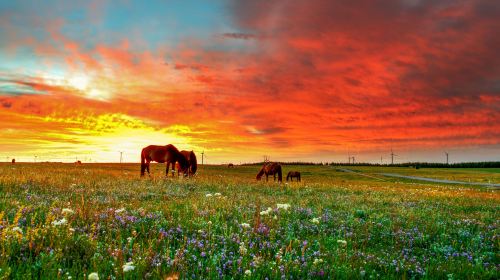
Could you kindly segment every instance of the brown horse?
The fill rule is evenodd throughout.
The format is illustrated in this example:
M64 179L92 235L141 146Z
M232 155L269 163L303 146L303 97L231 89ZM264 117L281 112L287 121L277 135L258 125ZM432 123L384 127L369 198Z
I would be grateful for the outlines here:
M175 167L175 162L179 162L181 170L184 174L189 167L189 164L185 157L178 150L174 145L168 144L170 145L163 146L151 145L146 147L142 149L141 156L141 176L144 176L146 169L149 175L150 173L150 161L155 161L161 163L166 163L166 174L167 178L170 164L172 164L173 168Z
M233 163L229 163L227 167L230 168L234 168L234 164Z
M289 178L292 182L294 177L298 180L296 181L299 182L301 181L301 176L300 172L296 171L292 171L288 172L286 180L289 181Z
M197 168L197 159L195 153L192 151L188 151L182 150L180 153L184 156L188 163L188 176L193 176L196 174ZM180 175L181 169L180 165L177 163L176 165L178 173L178 177Z
M268 162L264 163L264 164L259 172L256 177L257 181L258 179L259 181L264 174L266 175L266 181L268 181L268 176L270 175L274 175L274 182L276 179L276 174L278 174L278 182L282 182L282 170L281 165L277 163Z

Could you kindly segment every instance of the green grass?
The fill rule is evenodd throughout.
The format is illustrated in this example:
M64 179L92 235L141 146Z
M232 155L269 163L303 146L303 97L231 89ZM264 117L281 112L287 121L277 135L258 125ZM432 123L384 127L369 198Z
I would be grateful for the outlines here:
M283 279L376 279L380 278L395 279L497 279L499 275L499 224L500 196L498 191L486 188L422 183L387 178L383 181L338 171L328 166L284 166L284 171L296 170L302 172L302 182L283 184L255 182L258 166L235 167L207 166L200 167L198 177L191 179L165 179L163 165L153 164L151 178L139 178L139 164L86 164L79 166L68 164L0 164L0 270L0 279L42 278L47 279L87 279L90 273L97 272L100 279L163 279L174 274L184 278L209 279L216 278ZM470 173L473 178L484 178L488 173L481 170L460 170L461 174ZM451 168L427 171L434 174L455 174ZM369 174L378 173L378 169L358 167ZM404 174L405 170L398 169L380 171ZM128 262L135 269L125 272L123 266ZM277 208L278 203L291 205L287 210Z

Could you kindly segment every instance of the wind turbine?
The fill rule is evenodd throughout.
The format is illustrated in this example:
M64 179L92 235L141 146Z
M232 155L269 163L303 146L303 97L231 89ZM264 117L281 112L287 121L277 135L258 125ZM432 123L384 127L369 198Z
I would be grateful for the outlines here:
M202 157L202 165L204 165L204 149L201 153Z
M122 162L122 157L123 151L119 151L120 155L120 165Z
M447 152L445 152L446 158L446 163L448 166L449 162L449 153Z
M391 155L390 153L391 157L391 165L395 164L394 163L394 156L398 156L397 155L393 153L393 149L391 147Z

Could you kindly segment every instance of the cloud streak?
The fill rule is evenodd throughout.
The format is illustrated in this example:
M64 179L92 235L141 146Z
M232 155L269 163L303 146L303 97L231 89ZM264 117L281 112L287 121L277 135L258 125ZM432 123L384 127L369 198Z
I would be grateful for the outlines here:
M12 141L15 134L24 135L22 131L51 129L50 134L44 132L47 143L67 140L82 139L86 146L105 141L97 135L111 139L119 132L98 129L95 122L121 125L133 131L146 129L156 131L146 141L161 144L170 133L182 141L186 148L204 149L212 153L215 161L260 159L262 153L289 159L294 152L299 159L322 160L343 158L347 149L367 154L386 153L390 147L413 154L432 150L500 148L500 126L496 120L500 118L500 42L496 34L500 26L500 5L490 1L333 1L314 0L306 2L286 1L233 1L224 12L227 20L212 26L230 26L229 32L213 27L212 36L206 36L206 30L163 43L138 32L120 33L126 23L117 20L118 30L101 25L116 17L113 11L83 19L89 27L83 34L96 32L99 38L110 36L106 39L89 41L69 35L74 27L73 18L55 18L43 13L38 19L17 25L22 9L2 19L3 32L9 36L8 45L1 45L0 54L10 65L8 69L0 69L0 125L13 131L10 137L0 135L2 143ZM61 120L76 120L83 124L76 127L93 138L78 137L63 127ZM16 149L28 150L41 148L32 142ZM43 32L44 36L36 36L35 22ZM32 60L25 60L22 52L32 53ZM173 25L188 26L180 20ZM475 160L492 159L482 155ZM187 128L177 132L174 127ZM143 33L155 33L143 28ZM14 125L13 119L23 120ZM147 16L148 10L138 12ZM109 116L125 116L117 119Z

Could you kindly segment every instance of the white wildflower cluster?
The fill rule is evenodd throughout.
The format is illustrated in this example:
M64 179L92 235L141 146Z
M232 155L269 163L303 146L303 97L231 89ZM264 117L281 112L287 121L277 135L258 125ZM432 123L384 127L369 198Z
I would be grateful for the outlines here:
M67 224L67 222L66 218L62 218L62 219L54 221L52 223L53 226L59 226Z
M314 265L318 265L322 263L323 263L323 259L321 259L315 258L313 262Z
M246 223L242 223L241 226L242 228L247 229L251 227L250 224Z
M15 233L23 234L23 232L21 228L17 226L12 228L12 232L17 232Z
M343 246L347 246L347 241L343 240L337 240L337 243Z
M205 195L207 198L214 196L210 193L209 193Z
M70 215L74 214L74 211L72 209L68 208L63 208L62 210L62 214L65 215Z
M277 209L280 209L287 210L291 207L290 204L279 204L278 202L277 207Z
M271 213L272 209L273 208L269 207L265 210L260 212L260 215L269 215Z
M248 269L244 272L245 276L251 276L252 273L250 269L249 271Z
M133 262L127 262L126 264L122 266L123 270L123 272L127 272L132 271L135 269L135 265L134 267Z
M205 195L207 198L214 197L221 197L222 195L222 194L218 192L213 194L209 193Z
M125 211L125 208L119 208L121 209L117 209L116 208L115 213L119 214L117 213L121 213Z
M93 272L88 275L88 280L99 280L99 277L97 272Z
M310 220L312 221L311 222L315 224L319 224L320 222L319 218L314 218Z
M245 243L243 242L241 242L239 247L239 251L241 255L245 255L247 252L247 248L245 247Z

